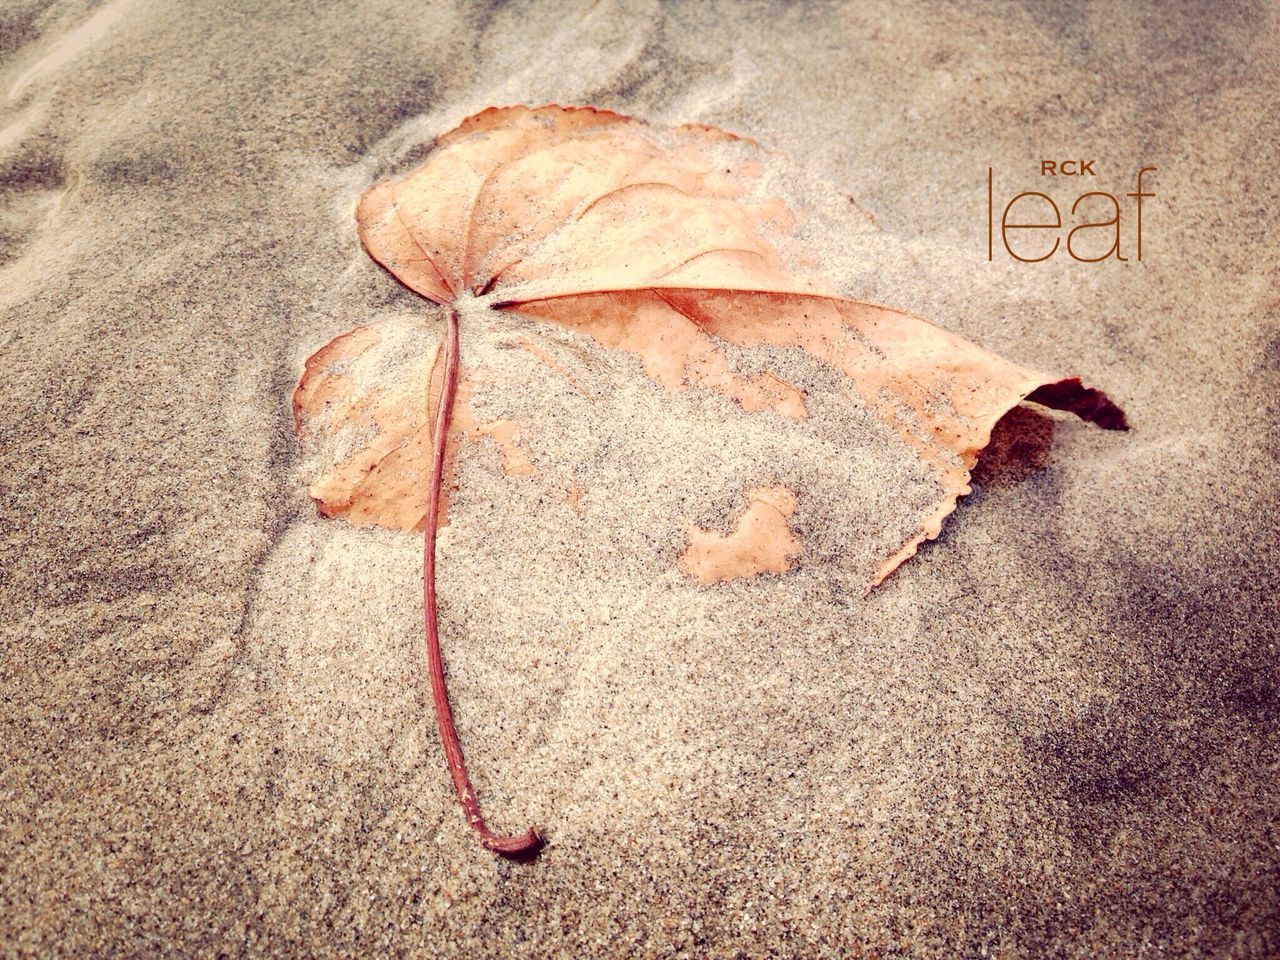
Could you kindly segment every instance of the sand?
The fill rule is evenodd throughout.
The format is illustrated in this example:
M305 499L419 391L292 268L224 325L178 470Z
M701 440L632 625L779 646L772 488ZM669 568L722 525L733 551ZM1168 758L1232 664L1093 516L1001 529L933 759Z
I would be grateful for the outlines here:
M108 0L104 5L11 3L0 19L0 951L7 955L1269 956L1280 950L1276 613L1277 299L1277 18L1266 6L1060 10L1056 7L520 5L458 9L391 3L357 9ZM508 477L492 442L464 456L441 552L442 635L461 735L486 812L497 829L543 828L551 843L534 865L497 861L473 841L444 774L422 662L418 538L319 518L305 490L313 465L293 434L288 400L304 358L332 335L374 319L424 323L425 308L359 249L351 213L361 190L418 157L433 135L487 104L588 102L669 123L707 121L747 134L791 157L804 194L828 199L806 223L807 241L841 291L923 315L1031 368L1081 373L1125 407L1134 429L1122 435L1043 413L1020 414L941 536L864 600L858 564L840 559L840 523L874 522L865 450L798 444L786 454L804 486L793 521L806 553L793 571L701 586L679 571L685 521L726 535L743 511L750 465L723 455L712 470L688 417L728 424L731 412L692 391L673 397L621 369L585 363L574 372L610 402L575 461L576 390L544 376L477 413L541 418L534 477ZM1098 157L1096 181L1051 185L1066 205L1085 188L1130 192L1139 166L1152 166L1141 264L986 261L986 170L1006 196L1038 187L1043 153ZM471 344L516 375L539 362L492 330ZM585 487L577 507L556 493L561 472ZM612 474L587 454L613 438Z

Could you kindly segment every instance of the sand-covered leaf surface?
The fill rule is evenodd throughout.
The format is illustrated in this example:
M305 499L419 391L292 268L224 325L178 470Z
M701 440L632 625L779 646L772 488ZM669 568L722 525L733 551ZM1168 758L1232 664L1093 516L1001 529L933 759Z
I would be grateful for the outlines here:
M1276 626L1277 289L1277 27L1267 7L1064 9L1055 7L665 6L636 3L332 7L126 0L18 3L0 9L0 948L5 955L804 956L1273 956L1280 947ZM494 825L539 824L551 842L536 865L501 863L473 842L441 765L421 659L420 541L402 532L319 517L309 492L322 456L294 434L291 396L308 356L344 331L380 330L378 364L432 364L434 309L368 258L352 226L357 197L424 162L431 139L491 104L589 103L671 127L692 121L737 131L794 160L784 185L808 210L795 235L838 293L908 311L1030 369L1083 373L1129 413L1128 434L1028 410L1001 427L944 533L864 600L873 555L852 551L920 476L836 435L761 448L753 421L796 411L784 384L818 375L783 348L724 352L741 383L774 384L759 412L715 390L668 390L633 352L602 348L581 331L504 312L469 343L499 389L470 390L440 543L441 623L460 733ZM986 169L1006 191L1036 188L1041 152L1098 155L1096 186L1122 196L1151 164L1142 264L986 261ZM719 576L752 530L782 523L800 548L750 578ZM320 403L342 404L344 382L327 377Z
M897 509L849 533L849 553L881 554L867 581L876 586L941 530L998 422L1023 399L1070 411L1109 429L1128 429L1123 412L1097 389L1019 366L916 316L837 295L793 237L802 212L761 188L786 182L785 159L763 154L754 142L703 123L666 129L610 111L554 105L486 108L434 139L422 166L369 188L355 212L363 246L403 284L463 320L468 339L490 339L468 358L462 380L490 406L523 408L476 428L466 406L454 442L481 434L504 448L504 473L525 476L537 472L524 449L512 460L517 436L541 448L543 459L577 460L576 478L619 507L621 524L635 516L628 494L650 499L643 486L618 490L594 478L617 467L582 455L593 437L614 432L630 392L623 381L640 372L672 393L690 388L730 404L671 402L661 414L669 431L699 436L707 451L692 458L706 472L700 489L685 490L695 509L709 486L756 481L765 473L796 503L791 485L803 486L810 526L826 523L840 505L812 499L790 464L843 449L862 459L841 499L881 501ZM295 428L326 437L331 455L310 490L322 514L403 531L427 524L426 455L443 371L441 310L407 330L364 325L326 341L306 362L293 401ZM511 330L557 373L573 362L611 367L598 393L623 401L556 410L561 434L549 443L537 435L545 400L525 387L529 372L486 358L496 325L498 349L509 348ZM766 552L774 558L797 545L792 532L780 529ZM598 357L602 350L619 350L639 360L640 371ZM547 322L579 336L551 339ZM786 572L770 559L754 571ZM665 460L669 451L660 445L646 459Z

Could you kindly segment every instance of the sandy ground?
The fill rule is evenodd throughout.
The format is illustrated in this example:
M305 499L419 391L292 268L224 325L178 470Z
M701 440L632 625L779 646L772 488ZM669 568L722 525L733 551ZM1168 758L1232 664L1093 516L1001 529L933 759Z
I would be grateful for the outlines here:
M1277 90L1280 38L1273 6L846 6L448 5L273 5L112 0L96 5L14 1L0 12L0 951L7 955L1274 956L1280 949L1280 678L1276 658L1277 481ZM835 546L838 497L796 519L819 559L793 572L701 588L679 574L667 528L683 482L704 478L688 508L702 526L728 525L744 503L706 477L696 440L664 427L673 400L636 388L599 429L640 439L585 499L586 525L544 487L503 476L492 449L466 456L441 559L442 629L463 741L495 827L541 826L552 842L535 865L498 862L469 836L443 770L421 660L418 538L319 519L305 491L309 465L290 427L289 396L307 353L343 329L424 309L359 250L351 214L358 193L465 115L492 103L587 102L668 122L715 122L787 152L806 178L848 206L829 210L812 244L842 291L925 315L1028 367L1083 373L1127 408L1134 430L1109 435L1065 418L1020 415L1011 462L989 464L939 539L866 600ZM1151 166L1142 264L986 261L987 167L1005 196L1041 187L1040 158L1097 157L1097 179L1045 188L1067 204L1084 189L1132 191L1138 167ZM819 446L789 453L817 487L850 473L850 516L868 515L857 471ZM570 400L544 385L510 399L572 439L556 411Z

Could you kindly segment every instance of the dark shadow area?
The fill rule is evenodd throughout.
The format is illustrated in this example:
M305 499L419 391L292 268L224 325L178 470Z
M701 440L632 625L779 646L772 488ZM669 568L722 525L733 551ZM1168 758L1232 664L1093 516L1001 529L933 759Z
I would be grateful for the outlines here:
M988 445L981 454L971 473L973 482L980 487L989 488L1009 487L1021 482L1047 466L1054 430L1054 421L1050 416L1026 406L1016 406L996 423Z

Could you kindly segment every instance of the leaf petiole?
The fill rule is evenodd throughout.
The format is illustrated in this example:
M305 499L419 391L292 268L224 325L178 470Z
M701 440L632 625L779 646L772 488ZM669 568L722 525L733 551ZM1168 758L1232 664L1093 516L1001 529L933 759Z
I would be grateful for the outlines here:
M500 836L490 831L482 815L468 775L447 692L439 643L435 575L435 543L447 437L457 385L459 343L457 311L450 306L446 339L445 369L433 436L433 455L424 533L423 585L424 589L424 619L428 666L440 737L455 791L468 821L486 848L508 858L521 859L534 857L544 844L543 838L532 828L517 836Z

